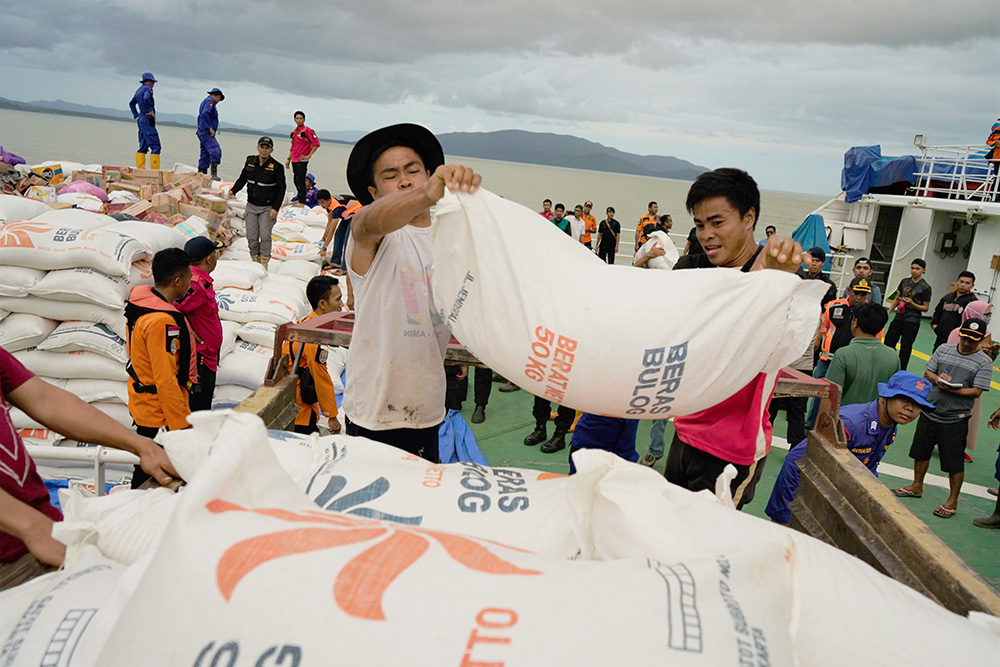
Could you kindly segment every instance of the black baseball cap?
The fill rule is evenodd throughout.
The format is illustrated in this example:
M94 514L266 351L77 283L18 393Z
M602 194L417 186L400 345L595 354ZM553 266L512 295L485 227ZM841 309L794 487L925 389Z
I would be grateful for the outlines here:
M261 136L256 144L261 145L267 145L273 148L274 144L272 137L267 136Z
M959 336L978 342L984 339L987 331L987 325L983 319L973 318L966 321L961 327L959 331Z
M824 263L826 259L826 252L820 247L814 246L806 252L816 259Z
M349 157L347 167L347 180L352 193L362 205L369 205L374 199L367 189L374 184L373 175L374 165L379 156L391 147L404 146L412 149L420 156L427 171L433 172L444 163L444 154L440 142L427 128L416 124L402 123L378 129L361 138L355 145Z
M926 269L926 263L924 259L920 258L915 258L917 259L912 260L911 265L915 264L919 266L924 269Z
M219 241L214 241L202 236L197 236L187 241L184 247L184 251L188 254L192 261L196 262L200 261L214 252L225 248L224 244Z

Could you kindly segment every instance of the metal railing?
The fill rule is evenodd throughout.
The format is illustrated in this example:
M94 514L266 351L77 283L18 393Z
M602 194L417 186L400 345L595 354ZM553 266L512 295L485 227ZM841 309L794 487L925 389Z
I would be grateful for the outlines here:
M25 445L28 453L34 461L56 461L80 463L93 463L94 467L95 491L98 496L105 495L105 464L139 464L139 458L130 453L115 449L110 449L102 446L88 447L57 447L34 445Z
M920 196L932 196L950 199L1000 201L1000 180L997 176L996 162L992 165L985 158L986 149L982 146L927 146L917 143L917 147L921 149L921 157L918 162L916 193Z

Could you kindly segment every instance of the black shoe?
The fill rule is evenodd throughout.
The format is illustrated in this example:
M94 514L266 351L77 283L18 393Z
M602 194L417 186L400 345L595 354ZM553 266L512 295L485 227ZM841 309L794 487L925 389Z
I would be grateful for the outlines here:
M500 392L505 392L505 393L517 391L521 388L512 382L508 381L507 383L502 385L498 388Z
M995 514L988 517L978 518L973 520L974 525L984 528L996 529L1000 529L1000 515Z
M471 422L475 424L481 423L485 421L485 407L477 405L471 418Z
M567 430L557 428L552 438L545 443L540 447L540 451L544 453L553 453L561 450L566 447L565 437L567 433Z
M536 445L545 441L547 436L545 425L538 425L531 434L528 435L523 441L525 445L530 446Z
M504 377L495 371L493 371L492 376L492 382L506 383L508 381Z
M219 163L214 161L210 166L210 173L212 178L217 180L218 178L217 171Z

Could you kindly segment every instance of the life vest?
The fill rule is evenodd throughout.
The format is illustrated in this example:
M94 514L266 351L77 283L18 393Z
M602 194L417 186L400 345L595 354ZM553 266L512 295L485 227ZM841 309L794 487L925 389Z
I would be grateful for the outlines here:
M141 317L147 314L158 312L166 313L174 319L181 331L179 338L179 359L177 379L179 385L188 390L197 384L198 378L197 362L194 350L193 337L183 313L157 295L149 285L140 285L133 288L124 310L128 335L128 351L130 359L125 368L133 382L133 389L139 393L157 394L156 385L145 385L141 383L131 363L133 332L135 325Z

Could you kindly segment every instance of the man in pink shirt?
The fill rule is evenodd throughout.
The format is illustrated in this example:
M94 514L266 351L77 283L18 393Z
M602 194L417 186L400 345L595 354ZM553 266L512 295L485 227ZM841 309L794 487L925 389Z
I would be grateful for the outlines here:
M306 202L306 185L305 181L308 170L308 161L320 146L320 142L314 130L305 125L305 115L303 111L296 111L294 115L295 127L290 134L291 142L289 155L285 163L286 169L291 165L293 172L293 180L297 193L297 202Z
M177 475L164 451L151 440L126 428L72 394L36 377L9 353L0 347L0 591L16 586L61 565L65 557L65 546L52 537L52 525L63 516L50 502L48 491L10 418L8 406L16 406L43 425L71 438L128 451L139 456L142 469L162 484L169 484Z
M195 339L198 367L198 383L189 394L190 411L211 410L223 335L211 275L218 261L217 252L224 248L223 243L199 236L188 241L184 249L191 259L191 283L189 291L174 305L184 314Z
M664 474L668 481L693 491L704 489L714 490L716 479L727 465L733 464L738 474L730 485L737 508L750 501L771 443L772 430L768 414L768 408L777 378L761 373L727 400L703 411L674 419L675 434L668 453ZM782 239L773 234L762 247L754 238L754 230L760 209L760 195L755 181L743 170L723 168L701 174L690 188L686 202L688 211L693 215L696 235L706 253L682 256L673 270L721 267L745 272L766 269L776 269L794 273L803 260L801 246L790 238Z

